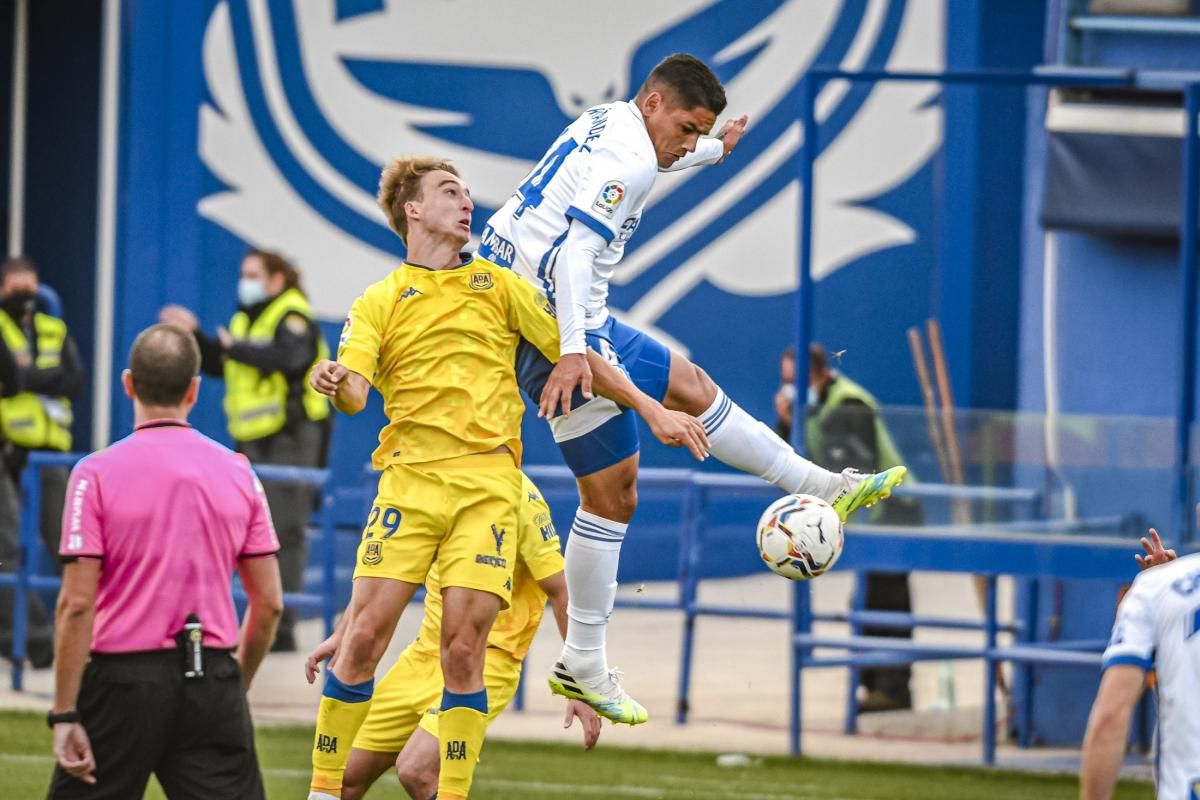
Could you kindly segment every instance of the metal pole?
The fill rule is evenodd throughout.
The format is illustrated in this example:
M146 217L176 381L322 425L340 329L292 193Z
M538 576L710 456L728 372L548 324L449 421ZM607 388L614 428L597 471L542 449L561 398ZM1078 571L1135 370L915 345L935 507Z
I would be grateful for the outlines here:
M39 538L41 465L34 457L27 465L21 480L21 486L25 501L19 525L19 536L17 582L14 588L12 632L12 655L13 659L12 686L13 691L23 691L24 659L27 651L29 595L32 575L32 555L38 545Z
M93 425L92 444L94 449L104 448L110 443L111 427L115 302L118 132L120 96L121 0L105 0L104 7L100 112L99 172L97 190L97 215L95 284L94 365L92 393L93 405Z
M677 701L676 725L686 724L689 711L689 699L695 635L697 587L702 551L702 509L704 502L704 489L693 480L684 490L681 531L683 535L680 545L679 603L684 615L684 628L681 646L680 672Z
M27 129L28 12L28 0L17 0L14 7L12 82L11 99L11 122L9 203L8 256L13 257L23 255L26 139Z
M812 253L814 198L813 186L814 167L817 150L817 128L815 104L820 81L809 72L799 83L802 145L800 149L799 179L801 191L800 210L800 250L795 329L795 371L796 381L791 442L796 452L805 453L805 419L808 366L808 349L813 330L812 315L813 306ZM809 588L806 583L797 583L793 595L793 610L790 670L790 751L793 756L799 756L801 751L802 705L801 667L808 650L797 645L794 637L798 632L811 632L811 615Z
M812 273L814 194L813 187L814 165L817 152L817 124L815 116L815 104L820 80L807 74L800 83L800 107L803 140L800 150L799 178L801 191L799 228L800 232L799 274L796 307L795 346L795 377L796 383L791 440L794 449L803 454L807 451L805 439L805 419L808 367L808 349L813 333L813 288Z
M1179 403L1177 418L1177 441L1175 462L1178 468L1176 502L1176 517L1181 541L1190 539L1193 525L1189 497L1192 427L1195 421L1195 398L1197 339L1197 225L1200 214L1200 187L1198 181L1197 119L1200 114L1200 83L1188 83L1184 89L1186 122L1183 146L1183 197L1180 227L1180 264L1182 288L1182 340Z
M991 766L995 764L996 739L996 711L995 694L997 683L997 662L992 657L997 645L997 579L995 574L985 576L985 656L984 661L985 683L984 687L983 756L985 764Z

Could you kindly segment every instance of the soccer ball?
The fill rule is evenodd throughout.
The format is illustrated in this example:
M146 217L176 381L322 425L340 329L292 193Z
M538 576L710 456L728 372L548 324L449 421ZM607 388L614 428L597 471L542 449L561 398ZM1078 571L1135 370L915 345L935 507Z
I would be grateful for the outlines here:
M841 554L844 546L843 525L836 511L825 501L814 496L799 494L781 498L770 505L760 518L757 530L757 544L762 559L773 572L793 580L809 580L821 575L833 566Z

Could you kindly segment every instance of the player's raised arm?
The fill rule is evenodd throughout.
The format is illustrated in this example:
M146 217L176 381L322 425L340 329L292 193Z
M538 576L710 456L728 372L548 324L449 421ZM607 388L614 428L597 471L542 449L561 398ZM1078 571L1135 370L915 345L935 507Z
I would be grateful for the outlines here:
M660 167L659 172L673 172L692 167L717 164L722 163L733 151L746 129L748 116L744 115L737 119L727 121L715 136L698 139L696 148L667 167Z

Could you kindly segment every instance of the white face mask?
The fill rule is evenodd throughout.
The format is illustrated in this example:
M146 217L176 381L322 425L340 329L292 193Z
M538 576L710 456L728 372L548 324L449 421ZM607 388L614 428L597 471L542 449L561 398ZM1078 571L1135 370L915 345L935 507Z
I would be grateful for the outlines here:
M237 287L237 294L239 302L242 306L248 307L261 302L266 299L267 294L264 282L261 279L244 277L239 280Z
M806 397L808 406L815 406L819 404L819 394L815 388L810 385L807 390Z

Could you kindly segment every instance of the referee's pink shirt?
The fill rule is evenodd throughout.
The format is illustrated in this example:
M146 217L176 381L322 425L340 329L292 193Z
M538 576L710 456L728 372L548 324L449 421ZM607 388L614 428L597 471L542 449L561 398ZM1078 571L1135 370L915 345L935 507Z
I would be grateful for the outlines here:
M65 558L102 558L91 652L116 653L171 649L190 612L200 617L207 647L234 648L238 642L238 623L231 595L232 574L239 559L274 555L280 549L264 493L247 459L175 420L151 420L138 426L133 434L79 462L72 472L67 494L59 554Z

